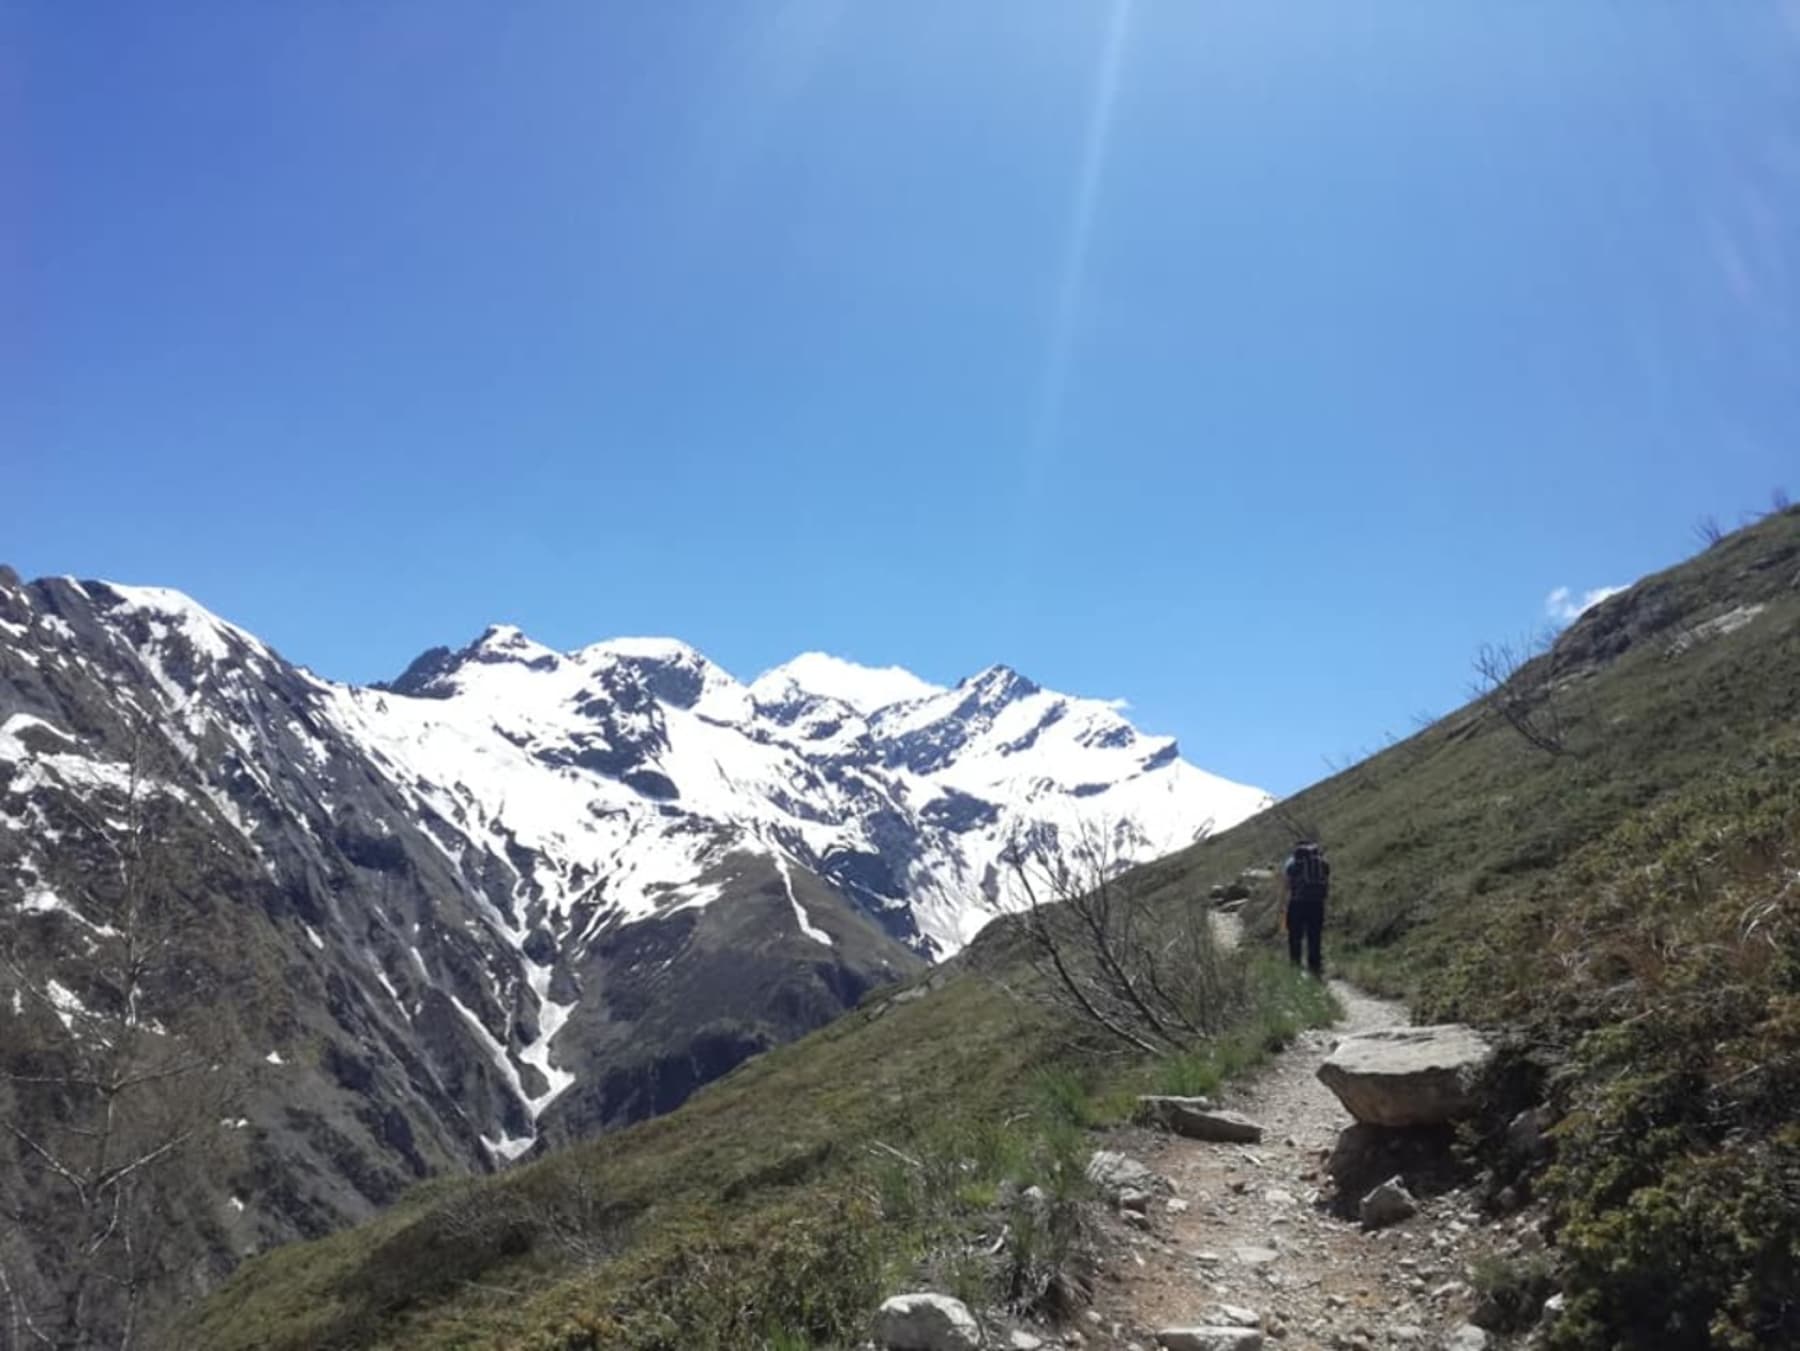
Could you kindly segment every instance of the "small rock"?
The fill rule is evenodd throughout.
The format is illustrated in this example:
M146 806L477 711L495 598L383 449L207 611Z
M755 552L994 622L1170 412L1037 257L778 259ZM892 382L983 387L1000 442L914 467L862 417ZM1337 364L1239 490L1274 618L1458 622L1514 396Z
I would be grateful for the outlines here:
M1191 1254L1192 1260L1203 1266L1210 1267L1220 1265L1224 1260L1221 1254L1215 1251L1207 1250L1201 1250Z
M1166 1328L1157 1332L1156 1341L1167 1351L1260 1351L1264 1341L1263 1333L1256 1328L1199 1326L1183 1328Z
M1520 1112L1509 1123L1506 1133L1507 1148L1517 1158L1528 1161L1541 1160L1549 1154L1549 1144L1545 1132L1553 1122L1553 1114L1548 1107L1541 1106Z
M1359 1205L1359 1215L1362 1222L1369 1229L1379 1229L1406 1219L1417 1213L1417 1203L1403 1185L1401 1178L1397 1176L1379 1185L1364 1196Z
M1260 1327L1262 1321L1256 1311L1243 1306L1228 1304L1221 1304L1207 1316L1206 1322L1210 1325L1241 1327Z
M1442 1344L1443 1351L1487 1351L1491 1341L1488 1333L1472 1324L1462 1324L1448 1335Z
M966 1306L955 1298L933 1293L916 1293L892 1297L881 1305L875 1321L876 1342L887 1351L978 1351L982 1343L979 1326Z
M1039 1351L1044 1345L1044 1341L1032 1334L1023 1330L1013 1330L1009 1336L1007 1345L1010 1351Z
M1123 1211L1147 1212L1152 1198L1149 1193L1126 1187L1117 1194L1117 1206Z
M1216 1104L1208 1097L1195 1095L1140 1095L1137 1100L1133 1120L1138 1124L1148 1126L1166 1126L1168 1113L1178 1111L1210 1111Z
M1085 1171L1088 1180L1110 1198L1115 1198L1127 1191L1168 1194L1174 1190L1168 1179L1158 1174L1139 1161L1121 1153L1102 1150L1092 1153Z
M1390 1328L1388 1335L1390 1341L1398 1345L1415 1345L1423 1342L1427 1335L1424 1330L1416 1326L1407 1324L1401 1324Z
M1279 1251L1273 1248L1255 1245L1247 1245L1234 1248L1233 1255L1240 1264L1256 1267L1266 1266L1279 1260Z
M1190 1207L1190 1202L1184 1199L1176 1197L1171 1197L1165 1203L1165 1210L1171 1214L1178 1214L1186 1212Z
M1085 1321L1091 1325L1097 1327L1101 1325L1104 1320L1101 1314L1097 1310L1091 1309L1087 1309L1084 1314Z

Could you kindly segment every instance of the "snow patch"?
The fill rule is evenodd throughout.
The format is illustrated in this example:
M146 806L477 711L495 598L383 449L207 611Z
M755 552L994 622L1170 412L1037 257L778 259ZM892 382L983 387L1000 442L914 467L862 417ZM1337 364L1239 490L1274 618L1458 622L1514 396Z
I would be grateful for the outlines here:
M838 701L866 716L894 704L922 699L945 692L941 686L933 685L901 667L870 668L818 651L806 652L758 677L750 686L752 694L767 701L781 698L791 688Z
M520 1053L520 1061L540 1071L549 1085L542 1095L526 1100L526 1106L534 1121L577 1079L572 1072L553 1066L550 1062L553 1039L565 1024L576 1005L556 1002L548 995L553 968L524 959L527 981L538 1002L538 1037Z
M514 1161L530 1149L535 1142L535 1136L514 1137L503 1136L496 1140L483 1135L480 1139L483 1146L496 1156L508 1162Z
M790 864L786 856L778 852L772 855L783 881L798 927L804 936L829 947L835 945L831 935L813 924L798 900L793 881Z
M45 992L53 1008L66 1030L73 1031L75 1018L80 1017L92 1017L90 1013L72 991L52 978L47 982Z

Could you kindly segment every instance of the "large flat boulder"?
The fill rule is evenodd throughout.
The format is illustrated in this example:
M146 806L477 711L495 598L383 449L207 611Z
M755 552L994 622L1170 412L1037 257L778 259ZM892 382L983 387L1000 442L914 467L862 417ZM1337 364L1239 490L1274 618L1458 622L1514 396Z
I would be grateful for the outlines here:
M1394 1127L1440 1124L1469 1113L1475 1105L1473 1091L1479 1075L1493 1057L1495 1049L1472 1028L1457 1023L1422 1027L1397 1027L1344 1037L1316 1073L1360 1123Z
M1137 1120L1197 1140L1227 1143L1259 1143L1264 1133L1261 1125L1238 1113L1215 1107L1207 1098L1147 1095L1138 1099Z

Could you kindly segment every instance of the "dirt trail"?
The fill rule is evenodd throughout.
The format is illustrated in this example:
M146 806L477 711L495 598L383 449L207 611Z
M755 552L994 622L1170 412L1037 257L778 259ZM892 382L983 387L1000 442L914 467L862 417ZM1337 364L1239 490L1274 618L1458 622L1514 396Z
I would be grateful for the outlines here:
M1123 1131L1115 1145L1171 1179L1176 1199L1154 1201L1145 1230L1120 1221L1110 1234L1110 1255L1082 1338L1087 1346L1152 1348L1159 1328L1223 1323L1222 1304L1258 1314L1272 1347L1344 1351L1407 1345L1433 1351L1464 1321L1473 1298L1465 1282L1469 1260L1494 1244L1462 1196L1455 1194L1424 1201L1414 1219L1373 1234L1324 1212L1317 1204L1325 1156L1350 1117L1315 1073L1340 1036L1409 1022L1403 1007L1333 981L1346 1017L1330 1029L1308 1032L1257 1075L1224 1090L1223 1104L1250 1116L1264 1126L1263 1143L1253 1147L1203 1143L1149 1131Z

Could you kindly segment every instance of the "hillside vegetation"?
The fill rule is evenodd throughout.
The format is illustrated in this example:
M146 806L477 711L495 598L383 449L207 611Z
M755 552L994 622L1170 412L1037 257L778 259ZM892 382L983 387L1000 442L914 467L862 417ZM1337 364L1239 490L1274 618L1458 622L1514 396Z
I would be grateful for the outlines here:
M1560 1348L1800 1345L1800 896L1800 512L1787 510L1590 610L1507 688L1556 716L1557 747L1534 745L1483 699L1218 838L1138 871L1135 884L1173 907L1198 905L1210 887L1276 861L1302 827L1331 846L1336 884L1327 955L1369 985L1406 995L1420 1015L1505 1026L1515 1077L1558 1108L1555 1166L1535 1183L1557 1242L1568 1309L1553 1334ZM185 1344L200 1348L400 1346L642 1347L843 1345L879 1296L945 1251L940 1232L997 1204L1007 1182L1026 1177L1076 1190L1081 1126L1106 1107L1090 1090L1161 1070L1103 1070L1075 1028L1001 988L1023 982L1016 929L998 924L970 952L897 1000L885 995L806 1040L761 1057L665 1118L579 1146L494 1180L429 1184L372 1225L256 1259L201 1309ZM1319 1013L1278 971L1247 981L1241 1032L1224 1039L1212 1069ZM1252 937L1273 938L1273 898L1260 892L1249 906ZM938 1270L939 1280L993 1283L994 1271ZM953 1175L924 1184L932 1159L956 1160Z

